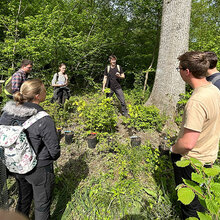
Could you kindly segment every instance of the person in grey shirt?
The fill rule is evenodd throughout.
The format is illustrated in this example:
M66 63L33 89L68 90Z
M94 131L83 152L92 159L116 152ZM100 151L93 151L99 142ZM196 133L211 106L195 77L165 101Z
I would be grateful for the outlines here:
M59 67L59 72L54 74L52 81L52 85L54 88L54 94L52 99L51 102L57 101L58 99L58 103L64 104L65 100L65 99L69 99L70 95L70 92L68 86L67 88L68 82L68 77L66 73L65 74L66 69L66 65L63 63L61 63Z

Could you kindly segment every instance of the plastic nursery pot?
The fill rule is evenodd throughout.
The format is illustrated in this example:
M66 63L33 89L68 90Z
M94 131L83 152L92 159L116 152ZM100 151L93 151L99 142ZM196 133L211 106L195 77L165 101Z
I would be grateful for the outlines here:
M129 137L131 138L131 146L133 147L142 145L141 144L141 138L137 136L133 136Z
M61 135L62 128L57 128L57 135L59 140L61 140L61 137L62 133Z
M95 148L97 143L97 137L96 133L92 133L88 136L87 137L87 141L89 149L90 148Z
M170 150L165 144L161 144L160 146L159 144L159 149L161 157L162 155L166 155L169 156L169 152Z
M64 131L65 139L65 144L69 144L73 143L73 132L71 131Z

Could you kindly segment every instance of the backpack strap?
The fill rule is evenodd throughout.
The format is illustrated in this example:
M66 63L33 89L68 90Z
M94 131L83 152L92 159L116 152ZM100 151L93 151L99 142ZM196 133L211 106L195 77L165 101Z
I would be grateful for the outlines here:
M56 73L53 75L57 74L56 75L55 85L57 82L59 77L59 73Z
M120 74L120 65L117 65L117 69Z
M211 80L212 84L216 84L214 83L217 82L219 79L220 81L220 74L216 76Z
M107 68L107 73L109 73L110 69L110 65L108 65ZM120 65L117 65L117 69L120 74Z
M59 76L58 72L56 75L56 83L57 83Z
M23 123L22 127L25 129L26 129L36 122L37 121L42 118L46 116L49 116L49 114L44 111L41 111L31 117Z
M12 76L10 76L6 81L4 85L4 91L6 95L13 95L12 86Z
M108 65L107 68L107 73L109 73L110 69L110 65Z

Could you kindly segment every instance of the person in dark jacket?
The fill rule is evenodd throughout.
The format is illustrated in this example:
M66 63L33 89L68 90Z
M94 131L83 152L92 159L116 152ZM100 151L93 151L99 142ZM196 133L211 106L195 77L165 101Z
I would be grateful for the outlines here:
M19 196L16 210L20 212L28 217L32 200L34 198L35 216L35 220L46 220L50 218L50 211L51 199L54 182L54 177L53 162L59 158L60 154L60 148L55 126L54 122L50 116L47 116L40 119L26 130L27 136L37 156L37 164L34 169L26 174L14 174L18 184ZM41 80L37 79L33 79L24 82L18 92L14 94L14 101L7 102L3 109L3 113L0 119L0 124L5 125L15 125L22 124L29 118L39 112L45 110L38 104L45 100L46 94L46 90Z
M207 72L207 78L206 76L207 81L209 81L213 83L219 90L220 88L220 73L217 68L218 57L217 57L216 53L211 51L206 51L208 52L205 52L207 60L208 58L209 64L210 62L209 68Z

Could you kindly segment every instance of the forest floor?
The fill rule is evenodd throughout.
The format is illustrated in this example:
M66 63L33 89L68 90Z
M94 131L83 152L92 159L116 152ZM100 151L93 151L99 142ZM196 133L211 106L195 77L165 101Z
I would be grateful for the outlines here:
M85 183L84 179L96 176L101 172L105 172L106 166L105 167L107 157L105 157L105 152L101 152L96 148L92 149L88 148L87 142L85 138L78 135L73 139L73 143L69 145L65 144L64 132L62 130L61 141L61 154L60 158L56 161L54 165L56 178L55 181L55 185L54 196L51 208L51 213L52 219L61 219L67 205L77 188L82 188ZM163 132L149 131L145 132L141 131L137 131L126 128L124 124L122 123L121 116L118 116L117 132L118 138L122 143L129 142L132 135L139 136L142 144L149 142L156 148L166 145L166 138L165 136L167 127L165 126ZM17 199L17 193L14 189L10 196L13 202L10 207L10 210L15 210ZM73 182L67 191L66 181ZM13 185L15 182L13 176L10 180L10 185ZM31 215L31 219L34 219L33 214L33 209L32 207ZM69 129L75 131L78 127L73 127ZM177 131L177 127L173 131L173 135ZM98 147L101 143L98 143L97 146Z

